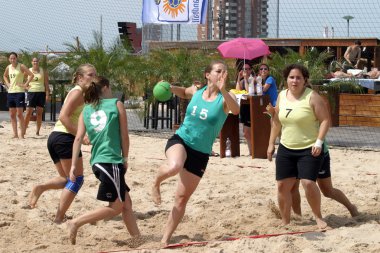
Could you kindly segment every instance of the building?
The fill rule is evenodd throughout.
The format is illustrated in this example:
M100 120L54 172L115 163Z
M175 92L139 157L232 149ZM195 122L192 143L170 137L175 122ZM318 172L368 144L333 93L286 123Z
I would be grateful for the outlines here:
M240 37L267 37L268 33L268 0L209 0L207 23L204 25L198 25L198 40L230 39Z

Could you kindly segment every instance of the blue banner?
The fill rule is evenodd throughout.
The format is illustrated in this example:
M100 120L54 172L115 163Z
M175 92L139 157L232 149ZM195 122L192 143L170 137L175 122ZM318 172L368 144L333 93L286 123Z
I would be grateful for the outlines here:
M162 24L204 24L206 21L206 19L208 0L143 0L142 22L145 24L153 23Z

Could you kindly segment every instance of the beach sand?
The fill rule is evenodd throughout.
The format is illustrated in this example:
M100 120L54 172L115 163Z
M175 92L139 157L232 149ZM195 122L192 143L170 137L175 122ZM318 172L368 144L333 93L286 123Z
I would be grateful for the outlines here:
M322 197L322 213L328 223L333 229L325 232L312 232L290 236L290 232L316 231L316 224L301 188L303 217L292 219L291 225L284 227L280 226L280 221L270 207L271 202L276 202L275 163L262 159L249 159L246 144L241 145L242 156L238 158L227 158L211 157L204 177L188 204L185 216L172 237L172 243L184 243L194 241L208 241L208 245L187 247L170 250L166 249L158 250L163 228L172 205L176 185L177 177L168 180L161 185L163 203L160 207L154 206L150 198L151 183L158 168L165 160L164 150L166 139L146 137L131 134L130 161L126 179L131 191L133 206L144 241L136 250L131 249L133 242L120 216L107 221L100 221L93 225L86 225L80 228L77 237L77 245L69 245L66 224L57 225L52 223L61 191L47 191L41 196L35 209L28 208L28 196L33 186L57 175L46 147L47 138L52 129L52 125L43 125L40 136L34 136L34 121L30 125L25 140L11 139L11 125L5 121L0 123L5 128L0 128L1 158L0 169L1 173L0 182L0 252L122 252L201 252L332 252L380 252L380 180L380 153L372 151L358 151L343 149L331 149L333 181L334 185L345 193L361 212L359 216L352 218L346 208L335 201ZM92 173L89 163L90 147L85 145L82 150L85 164L85 180L84 185L67 213L69 219L107 203L95 200L99 183ZM282 234L286 235L254 239L247 236ZM214 150L219 153L219 143L215 143ZM230 237L240 238L239 240L223 241Z

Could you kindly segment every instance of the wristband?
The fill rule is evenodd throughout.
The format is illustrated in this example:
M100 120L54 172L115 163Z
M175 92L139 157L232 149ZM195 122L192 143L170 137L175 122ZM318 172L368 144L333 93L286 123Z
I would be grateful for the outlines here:
M316 147L322 148L323 142L322 140L318 139L317 139L314 145Z
M128 162L128 157L123 157L123 160L124 162Z

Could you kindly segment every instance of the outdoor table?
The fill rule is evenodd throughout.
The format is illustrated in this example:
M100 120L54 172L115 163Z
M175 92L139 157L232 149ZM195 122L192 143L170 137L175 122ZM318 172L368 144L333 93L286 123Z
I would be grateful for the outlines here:
M270 123L270 119L267 114L263 114L266 112L266 107L270 102L269 95L265 95L261 96L247 96L247 100L241 99L240 104L248 104L250 107L251 129L252 157L252 159L256 158L260 158L267 159L267 150L269 141L271 124ZM220 156L221 158L225 157L226 141L228 137L231 141L231 156L233 157L240 156L239 127L239 119L238 115L229 114L224 124L220 134Z

